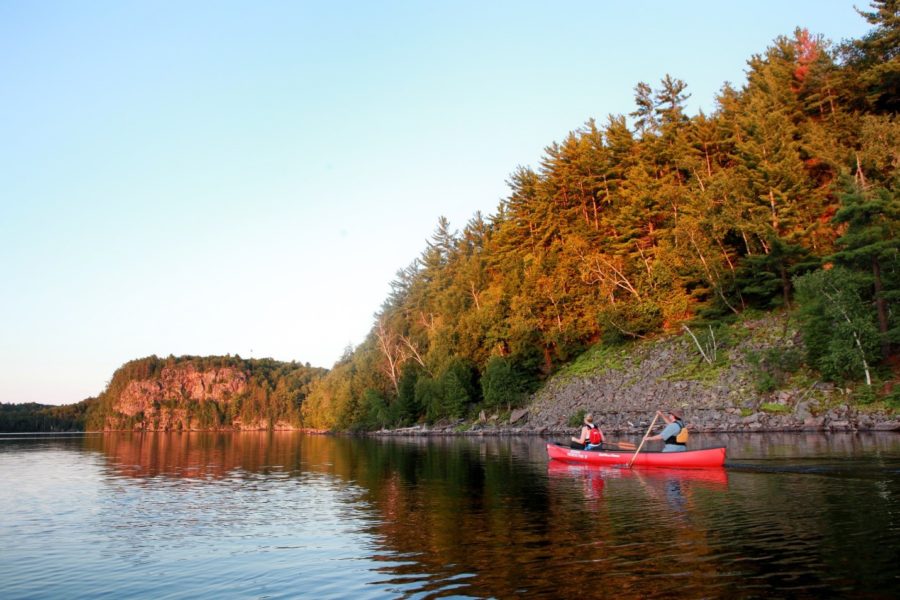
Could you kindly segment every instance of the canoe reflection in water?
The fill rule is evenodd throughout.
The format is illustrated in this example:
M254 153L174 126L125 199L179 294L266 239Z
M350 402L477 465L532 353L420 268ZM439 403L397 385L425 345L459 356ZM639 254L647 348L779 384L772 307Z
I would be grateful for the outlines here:
M632 469L621 467L601 466L552 460L548 462L548 475L551 480L582 480L586 499L599 500L603 495L609 483L616 481L629 481L635 483L652 498L665 501L671 509L681 512L686 509L688 501L686 497L695 485L711 491L728 491L728 474L724 468L696 469L654 468Z

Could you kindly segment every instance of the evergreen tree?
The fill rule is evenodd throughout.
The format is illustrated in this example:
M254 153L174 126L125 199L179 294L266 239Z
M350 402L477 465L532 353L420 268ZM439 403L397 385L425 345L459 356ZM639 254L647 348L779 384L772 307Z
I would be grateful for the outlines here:
M860 14L875 28L866 35L845 45L844 52L850 67L850 72L856 77L865 102L877 112L891 114L900 110L900 0L870 0L871 11L858 10Z
M641 81L635 88L634 132L623 115L612 115L600 127L592 120L546 147L538 168L519 167L508 177L509 192L492 216L476 215L458 235L443 216L421 255L398 274L368 338L312 389L303 407L303 418L334 425L360 422L381 397L391 420L404 423L462 417L484 394L485 406L499 406L517 392L516 380L531 387L590 343L655 335L696 317L717 317L751 307L785 306L799 300L815 361L832 378L853 378L869 372L868 317L876 325L883 352L892 352L897 335L892 305L898 288L895 249L900 130L890 108L896 97L891 79L896 57L896 0L879 0L866 16L876 27L869 36L843 47L842 63L822 38L800 28L751 59L745 86L723 85L714 112L688 116L686 83L667 74L656 91ZM839 176L853 177L859 196L840 196ZM834 295L840 310L821 305L825 293ZM804 281L807 293L794 297L794 281ZM811 272L827 257L836 269ZM280 402L278 386L265 402Z
M508 359L497 355L488 359L481 381L484 406L489 409L518 406L524 397L529 387L528 380L518 373L513 363Z
M839 382L864 378L867 385L872 383L872 365L878 354L878 330L871 311L864 300L867 284L858 274L840 267L827 270L819 270L795 279L805 342L810 363L819 369L827 378Z
M655 111L663 125L687 121L687 117L684 113L684 107L686 102L690 95L685 93L687 85L684 81L666 74L661 81L662 88L656 93Z
M655 132L658 125L657 121L656 106L653 96L653 91L650 85L644 82L639 82L634 89L634 98L637 109L629 115L635 119L635 127L642 138L645 134Z
M788 243L778 237L771 237L767 242L768 253L749 256L743 260L737 277L737 282L743 298L750 304L759 308L782 307L790 308L793 294L793 278L815 269L820 262L811 256L808 250L801 245Z
M843 197L843 207L835 214L834 221L848 224L845 233L838 240L839 250L830 258L837 264L858 272L867 289L864 295L872 300L875 307L882 358L887 359L891 354L891 344L900 342L900 318L890 310L890 306L900 300L900 200L897 193L881 188L865 192L854 186Z
M411 425L417 421L422 412L422 407L416 399L416 384L422 372L421 368L417 365L413 363L408 363L404 368L400 378L398 395L396 407L396 416L398 424L404 426Z

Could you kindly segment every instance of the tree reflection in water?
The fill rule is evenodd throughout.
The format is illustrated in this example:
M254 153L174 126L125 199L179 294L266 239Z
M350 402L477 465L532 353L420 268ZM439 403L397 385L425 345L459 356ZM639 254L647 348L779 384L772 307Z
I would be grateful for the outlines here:
M359 521L349 526L373 540L358 551L377 563L368 585L393 595L500 597L529 596L556 597L579 596L592 589L602 596L657 597L670 594L674 581L680 596L692 597L783 595L828 592L839 595L860 585L882 591L897 590L898 581L889 574L898 557L898 485L895 477L884 479L883 467L871 470L871 481L857 469L849 481L839 466L815 477L791 473L738 470L627 469L566 464L547 460L542 440L534 438L435 439L415 438L378 439L275 433L109 435L84 441L90 449L104 453L109 468L118 476L145 478L170 477L203 481L239 477L326 477L345 486ZM759 438L721 436L731 456L772 470L779 460L794 464L810 454L841 457L860 453L860 444L896 450L896 442L796 436ZM843 541L848 536L879 540L881 551L847 553ZM851 517L865 503L872 507L867 522Z

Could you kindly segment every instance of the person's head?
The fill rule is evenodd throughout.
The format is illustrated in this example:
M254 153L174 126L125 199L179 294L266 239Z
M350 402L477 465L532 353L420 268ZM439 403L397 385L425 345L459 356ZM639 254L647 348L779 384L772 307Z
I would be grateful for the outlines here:
M671 408L668 412L671 416L678 420L682 420L683 418L683 413L681 409L677 408Z
M593 417L592 413L587 413L584 417L584 422L587 424L593 424Z

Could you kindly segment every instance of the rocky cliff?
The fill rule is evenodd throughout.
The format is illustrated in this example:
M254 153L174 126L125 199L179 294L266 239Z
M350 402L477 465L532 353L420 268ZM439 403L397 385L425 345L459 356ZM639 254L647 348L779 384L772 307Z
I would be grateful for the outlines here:
M162 359L151 357L127 363L116 372L108 387L100 397L96 408L88 416L88 430L130 430L153 431L293 429L302 428L301 408L311 383L326 371L295 363L283 363L269 359L257 360L244 360L237 357L186 357Z
M550 431L568 431L580 412L594 412L606 432L643 433L657 409L680 407L693 431L746 431L899 430L900 426L896 412L886 407L861 407L853 400L858 390L846 389L818 380L817 375L804 366L802 338L785 314L771 314L758 319L748 319L718 331L698 331L638 344L607 353L590 368L564 370L536 394L527 412L520 417L521 424Z
M592 412L607 433L644 434L656 410L677 407L682 409L692 431L809 431L900 430L900 417L892 407L860 404L857 399L862 390L846 389L818 380L817 374L804 367L802 338L786 315L774 313L714 330L692 330L683 334L614 347L595 347L555 375L521 408L508 415L485 415L473 425L461 422L406 429L398 433L457 433L478 435L492 432L565 434L577 432L583 413Z

